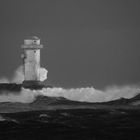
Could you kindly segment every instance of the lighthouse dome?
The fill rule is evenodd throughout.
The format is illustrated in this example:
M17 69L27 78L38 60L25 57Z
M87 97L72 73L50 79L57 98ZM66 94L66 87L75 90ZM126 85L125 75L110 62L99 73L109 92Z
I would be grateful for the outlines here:
M35 36L33 36L28 39L35 40L40 40L39 37Z

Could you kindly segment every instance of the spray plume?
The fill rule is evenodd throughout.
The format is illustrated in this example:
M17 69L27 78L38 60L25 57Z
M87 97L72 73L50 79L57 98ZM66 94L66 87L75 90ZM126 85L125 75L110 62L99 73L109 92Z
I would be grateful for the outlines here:
M39 70L40 76L40 81L43 81L47 79L47 75L48 71L44 68L40 68Z
M4 77L0 79L0 83L13 83L20 84L24 81L24 77L23 66L22 65L18 67L14 73L14 77L13 75L12 79L8 79ZM40 81L43 81L47 79L47 75L48 71L44 68L41 67L39 70L40 77Z

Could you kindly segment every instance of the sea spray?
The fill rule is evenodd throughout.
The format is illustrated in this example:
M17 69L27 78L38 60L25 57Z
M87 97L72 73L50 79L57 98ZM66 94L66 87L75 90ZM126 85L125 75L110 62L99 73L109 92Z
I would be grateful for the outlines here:
M29 103L33 102L36 98L36 97L40 95L44 96L55 97L63 97L67 99L76 101L85 102L105 102L115 100L121 98L126 98L128 99L133 97L140 93L140 88L136 86L125 86L121 87L115 86L117 87L108 88L105 90L98 90L92 87L82 88L73 89L75 88L68 89L60 88L57 87L53 88L44 88L41 90L34 90L26 89L22 88L21 92L17 93L6 91L1 93L0 98L0 102L16 102Z

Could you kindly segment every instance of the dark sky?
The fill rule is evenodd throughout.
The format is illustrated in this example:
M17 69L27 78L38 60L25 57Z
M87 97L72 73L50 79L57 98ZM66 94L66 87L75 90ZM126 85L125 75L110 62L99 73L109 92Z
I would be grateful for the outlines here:
M0 0L0 53L0 77L6 76L11 77L14 71L22 62L20 56L21 51L20 46L25 38L36 35L41 38L44 45L45 46L41 53L42 65L49 70L47 83L57 86L68 87L80 87L93 86L97 88L102 88L114 84L118 85L139 83L140 79L140 62L139 64L140 56L140 0L62 0L27 0Z

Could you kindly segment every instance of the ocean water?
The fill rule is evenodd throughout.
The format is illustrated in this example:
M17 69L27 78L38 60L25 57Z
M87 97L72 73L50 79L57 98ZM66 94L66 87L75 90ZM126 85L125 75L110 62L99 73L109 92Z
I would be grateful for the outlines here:
M51 110L45 111L41 110L39 111L33 111L14 113L1 113L0 120L0 139L7 140L133 140L139 140L140 134L139 132L140 128L140 109L65 109L63 110Z

